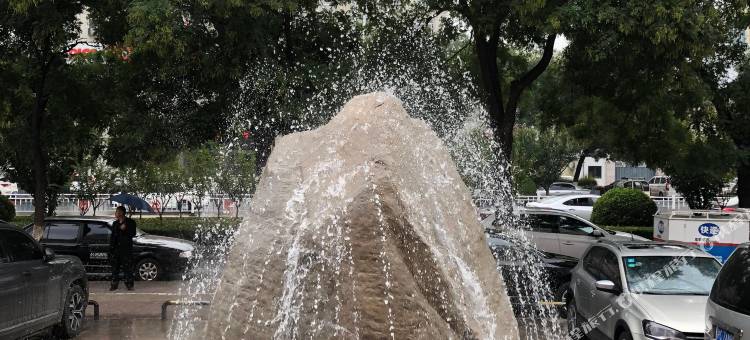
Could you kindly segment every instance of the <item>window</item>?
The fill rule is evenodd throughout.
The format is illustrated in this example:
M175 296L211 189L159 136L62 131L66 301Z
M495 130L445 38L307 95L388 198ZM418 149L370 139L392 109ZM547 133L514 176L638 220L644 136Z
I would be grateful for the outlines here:
M738 248L725 264L723 268L717 277L712 289L710 298L716 303L726 308L746 315L750 315L750 289L746 288L750 286L750 249L746 247Z
M84 229L84 242L91 244L104 244L108 243L111 233L111 229L106 224L102 223L88 223Z
M561 234L578 235L583 235L588 236L594 231L594 227L589 225L584 222L577 219L565 216L561 216L559 222L559 231Z
M19 231L5 230L0 230L0 239L4 240L4 248L11 262L15 262L28 261L42 259L42 254L40 249L30 237Z
M619 267L619 263L618 259L616 255L610 251L605 249L604 252L605 252L602 261L602 274L604 279L612 281L617 287L621 288L621 277Z
M588 166L588 175L589 177L598 178L602 178L602 167L600 166Z
M532 231L537 232L553 233L557 233L558 231L559 216L555 215L549 215L533 214L525 217L524 222L528 224Z
M582 198L577 198L568 200L562 203L565 205L568 206L593 206L594 201L592 198L588 197L580 197Z
M587 272L597 280L603 279L603 260L607 250L601 247L592 247L586 255L583 260L583 269Z
M78 238L80 226L78 223L62 222L48 222L46 225L46 234L45 241L50 242L76 242Z

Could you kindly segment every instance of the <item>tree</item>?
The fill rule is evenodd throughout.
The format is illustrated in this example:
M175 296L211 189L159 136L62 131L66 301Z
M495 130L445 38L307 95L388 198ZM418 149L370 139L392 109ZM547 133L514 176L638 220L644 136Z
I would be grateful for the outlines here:
M738 68L738 74L735 79L718 89L714 102L718 110L721 127L726 132L737 151L738 155L736 162L737 186L737 193L739 201L739 207L750 208L750 130L747 126L750 126L750 56L746 55L744 61Z
M161 220L164 212L166 208L177 194L184 191L183 179L180 168L176 161L159 164L148 164L141 169L143 181L147 195L152 201L152 206Z
M514 145L514 161L513 165L519 169L518 171L526 175L538 186L544 188L547 195L549 195L549 188L552 183L558 180L563 169L576 158L580 148L567 133L565 130L557 128L549 128L541 131L533 127L520 126L516 129Z
M214 179L218 170L218 164L216 163L215 152L218 147L214 142L209 142L197 148L183 153L185 177L187 185L187 189L190 193L192 202L198 212L198 216L200 216L204 207L204 200L215 185Z
M479 68L480 86L482 90L480 94L488 113L495 140L499 146L499 151L507 158L512 154L513 140L513 131L523 93L548 68L553 56L555 39L561 28L561 14L566 1L519 2L486 0L472 1L456 1L435 0L428 2L432 9L439 13L446 11L458 14L470 28L474 50ZM513 55L509 53L515 47L522 50L540 50L540 57L533 67L512 75L508 60Z
M101 117L109 111L98 107L102 102L97 92L100 64L83 62L77 59L67 57L67 52L75 46L80 28L76 15L83 11L82 1L40 1L18 0L0 2L0 83L4 84L0 90L0 135L10 141L1 143L2 166L10 176L34 195L34 237L40 238L45 215L53 213L57 195L63 190L72 173L72 165L84 155L93 152L85 147L95 145L102 123Z
M93 209L93 216L96 216L96 211L100 205L106 201L97 199L99 194L111 194L116 189L115 181L116 173L114 169L106 164L105 160L101 157L96 159L87 159L81 164L75 167L75 172L73 179L76 183L73 190L79 202L83 201L90 202L85 207L81 209L80 214L84 215L88 212L89 208Z
M217 177L217 185L221 192L225 194L235 205L235 217L238 217L240 207L246 198L254 192L256 179L255 156L251 151L238 148L229 148L223 158L221 164L221 170Z

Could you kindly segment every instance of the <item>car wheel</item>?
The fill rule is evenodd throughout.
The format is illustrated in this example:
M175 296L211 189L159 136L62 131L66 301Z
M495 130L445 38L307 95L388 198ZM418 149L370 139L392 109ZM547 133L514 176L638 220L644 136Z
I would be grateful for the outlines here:
M159 280L162 276L163 271L161 266L158 261L151 258L147 258L139 261L136 267L136 279L143 281L154 281Z
M558 286L555 293L555 300L564 303L558 309L559 316L563 318L567 318L567 301L569 297L570 283L569 281L565 281Z
M63 314L61 322L58 327L58 333L60 337L65 339L76 337L81 332L83 325L85 314L85 309L88 303L86 300L85 294L82 288L77 285L72 285L68 290L63 310Z
M623 330L619 335L617 339L618 340L633 340L633 338L631 334L628 330Z
M573 331L579 327L581 323L580 317L577 311L577 307L576 302L574 297L570 296L567 302L566 307L566 311L567 321L568 331L567 329L568 334L573 334ZM588 339L584 333L583 336L577 339Z

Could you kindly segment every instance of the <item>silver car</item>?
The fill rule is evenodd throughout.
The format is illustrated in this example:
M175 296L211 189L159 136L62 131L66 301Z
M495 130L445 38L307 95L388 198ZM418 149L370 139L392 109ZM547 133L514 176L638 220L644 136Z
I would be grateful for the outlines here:
M745 336L750 336L750 244L746 243L736 249L719 273L714 283L708 301L705 314L706 338L713 340L736 340L745 339Z
M706 302L715 278L721 268L720 263L708 253L694 246L674 243L662 243L616 242L604 241L591 246L577 266L572 271L570 290L567 296L567 307L568 325L571 338L612 339L620 340L647 339L704 339L703 321Z
M601 240L615 240L648 241L648 239L629 233L610 231L605 230L582 218L567 212L552 209L534 208L520 209L521 221L530 233L531 239L538 249L546 252L568 256L580 259L588 246Z

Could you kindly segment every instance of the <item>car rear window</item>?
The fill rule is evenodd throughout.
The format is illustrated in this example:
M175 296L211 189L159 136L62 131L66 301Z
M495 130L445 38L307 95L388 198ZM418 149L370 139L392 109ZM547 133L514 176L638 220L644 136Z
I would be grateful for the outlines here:
M726 308L746 315L750 315L750 282L750 249L746 247L738 248L725 264L714 283L710 297L712 301Z

